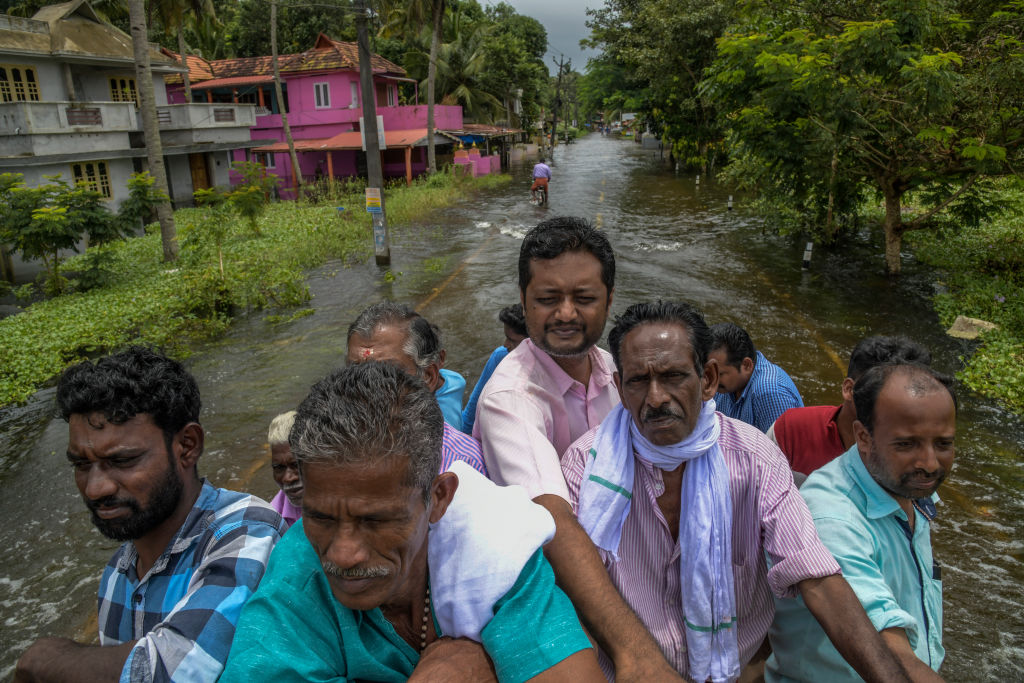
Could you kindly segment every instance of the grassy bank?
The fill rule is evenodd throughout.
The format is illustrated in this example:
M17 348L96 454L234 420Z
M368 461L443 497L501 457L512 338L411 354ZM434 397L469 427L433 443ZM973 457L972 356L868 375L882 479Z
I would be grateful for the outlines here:
M163 264L159 232L155 224L142 236L88 251L66 263L65 273L85 269L90 260L102 259L103 285L31 304L23 313L0 320L0 407L21 402L70 364L134 343L156 344L179 356L186 355L191 342L223 333L233 317L270 306L299 307L310 298L304 272L334 257L350 262L367 258L372 250L372 239L359 184L348 183L322 188L311 200L270 204L258 223L258 234L244 221L212 209L183 209L175 212L181 250L178 262ZM385 193L390 224L410 224L430 210L452 204L480 188L509 181L507 175L475 179L439 174L406 187L398 184ZM339 215L334 206L346 206L348 210Z
M933 233L909 233L908 238L919 260L940 270L946 291L935 296L935 304L942 323L949 327L959 314L996 323L1000 328L983 334L980 345L970 357L964 359L966 367L957 375L966 385L984 395L999 399L1015 412L1024 414L1024 220L1018 215L1008 215L977 227Z

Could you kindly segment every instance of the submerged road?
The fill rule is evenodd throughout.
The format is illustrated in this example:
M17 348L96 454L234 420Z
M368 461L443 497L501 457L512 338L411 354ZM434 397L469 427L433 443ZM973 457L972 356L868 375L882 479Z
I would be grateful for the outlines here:
M555 152L550 207L534 207L527 202L531 161L514 168L512 184L393 231L391 276L369 263L347 267L334 262L309 274L315 315L275 326L259 315L239 321L222 341L200 347L188 362L200 383L208 445L199 470L216 485L249 490L268 499L275 493L264 443L270 418L297 405L311 384L343 361L347 324L368 304L386 297L413 305L445 332L449 368L463 372L471 388L482 365L503 336L496 311L518 300L516 264L521 238L529 228L550 215L586 215L606 230L616 252L618 269L613 314L636 302L661 297L687 300L703 310L710 323L731 320L745 327L766 356L789 371L808 404L836 403L849 351L860 338L872 334L906 334L931 347L938 368L955 372L967 347L945 336L929 303L932 287L930 275L910 263L902 280L893 284L881 274L881 251L865 233L835 251L818 250L810 271L800 271L802 242L762 234L760 221L727 209L728 190L667 169L654 153L627 141L592 135ZM941 672L951 681L1019 680L1024 670L1024 423L988 401L964 394L959 418L957 464L940 493L944 501L934 530L935 555L944 568L946 662ZM0 413L0 636L0 679L7 679L20 652L41 635L95 636L95 593L101 571L116 546L93 530L65 460L66 424L52 418L52 388L24 407Z

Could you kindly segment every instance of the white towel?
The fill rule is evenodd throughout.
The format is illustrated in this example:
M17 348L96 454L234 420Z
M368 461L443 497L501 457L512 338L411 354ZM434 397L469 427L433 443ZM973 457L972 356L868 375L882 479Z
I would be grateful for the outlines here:
M554 537L556 523L545 508L533 502L521 486L498 486L463 461L457 461L448 469L459 477L459 484L453 500L441 520L430 526L428 541L428 560L431 595L435 615L445 637L465 637L480 642L480 633L494 615L493 607L514 585L526 563L535 552Z

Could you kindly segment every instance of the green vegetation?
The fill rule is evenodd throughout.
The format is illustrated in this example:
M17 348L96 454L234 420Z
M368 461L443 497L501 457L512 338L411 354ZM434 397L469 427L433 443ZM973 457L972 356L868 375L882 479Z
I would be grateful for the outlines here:
M106 282L87 291L76 291L34 304L23 313L0 320L0 407L21 402L68 365L134 343L151 343L183 356L192 341L223 333L234 316L269 307L297 307L309 300L304 271L334 257L350 263L370 255L372 240L361 194L351 192L358 184L334 183L334 189L346 193L323 191L317 201L270 203L258 221L258 235L253 232L246 219L233 216L224 204L177 211L175 217L181 227L181 257L171 268L163 262L158 224L150 225L146 235L92 248L64 263L65 275L83 271L99 249L105 254ZM507 176L471 179L450 171L416 182L410 187L394 186L386 193L389 221L400 229L422 217L424 212L453 203L473 190L509 181ZM272 322L281 323L311 314L309 307L274 316ZM336 205L350 208L339 214Z
M935 303L943 325L950 326L959 314L996 323L999 329L984 333L980 347L965 362L965 367L958 377L967 385L980 393L999 399L1017 413L1024 413L1024 225L1021 221L1024 192L1019 186L1006 193L1016 197L1018 205L1012 215L974 227L917 233L910 239L918 259L944 272L946 292L935 296Z
M990 202L993 178L1011 174L1024 157L1024 0L986 2L907 0L825 3L807 0L792 3L668 2L661 0L606 0L602 9L590 12L591 44L604 52L586 78L622 88L606 97L607 103L627 95L680 160L707 165L714 160L726 161L725 177L759 193L786 223L820 241L833 241L850 228L865 202L882 201L886 268L899 273L902 236L912 231L942 229L950 216L970 227L996 215L998 207ZM905 217L901 208L911 194L922 210Z

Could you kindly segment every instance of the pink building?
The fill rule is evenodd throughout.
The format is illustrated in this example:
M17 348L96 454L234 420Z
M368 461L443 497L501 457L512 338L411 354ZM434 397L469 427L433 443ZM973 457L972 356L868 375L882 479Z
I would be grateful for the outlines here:
M312 48L302 53L278 56L284 102L303 178L312 179L323 176L338 177L366 174L366 162L360 134L362 106L357 44L335 41L321 34ZM283 185L292 186L295 178L286 145L273 81L271 56L208 61L189 55L187 59L194 102L250 103L256 105L256 123L251 129L251 139L268 142L253 150L254 158L283 179ZM381 152L384 176L410 178L426 169L427 105L400 105L398 85L403 82L414 83L402 68L377 55L372 55L374 94L378 116L382 118L386 148ZM447 132L456 133L463 130L462 107L435 105L435 142L442 160L450 160L457 140ZM183 82L179 79L167 79L168 102L185 102ZM234 160L245 160L246 150L238 150Z

